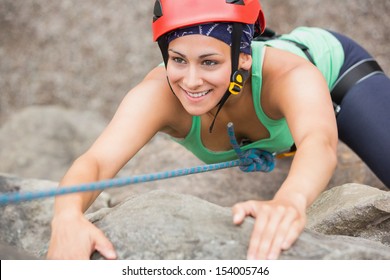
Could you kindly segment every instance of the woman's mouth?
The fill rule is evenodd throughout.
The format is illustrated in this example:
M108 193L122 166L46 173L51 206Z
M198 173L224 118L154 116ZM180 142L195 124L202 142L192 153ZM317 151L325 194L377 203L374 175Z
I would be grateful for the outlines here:
M204 96L208 94L211 90L205 90L207 91L195 92L185 91L188 96L192 98L199 98Z

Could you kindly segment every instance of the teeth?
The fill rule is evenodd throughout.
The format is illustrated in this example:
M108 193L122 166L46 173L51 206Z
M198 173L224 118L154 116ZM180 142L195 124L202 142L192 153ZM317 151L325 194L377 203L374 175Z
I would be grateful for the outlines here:
M209 93L209 90L205 91L196 93L192 93L187 91L187 93L190 97L194 98L198 98L204 96L208 93Z

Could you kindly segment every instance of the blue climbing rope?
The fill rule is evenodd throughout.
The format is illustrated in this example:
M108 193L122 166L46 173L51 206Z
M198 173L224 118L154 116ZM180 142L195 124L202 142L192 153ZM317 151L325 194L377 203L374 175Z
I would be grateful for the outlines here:
M228 128L228 133L231 144L238 157L241 160L241 164L239 166L240 170L246 172L253 172L258 171L265 172L269 172L273 170L275 166L275 158L274 154L264 150L256 149L249 149L246 151L242 151L237 141L235 136L233 123L229 122L227 126Z
M234 127L232 123L228 123L228 133L231 144L239 159L230 161L194 167L141 175L129 177L118 178L83 184L63 187L33 192L13 192L0 194L0 206L16 203L51 197L73 193L102 190L116 187L120 187L133 184L142 183L171 178L206 172L229 168L238 166L243 172L253 172L255 171L268 172L272 171L275 165L274 155L266 151L255 149L250 149L243 152L237 142L234 132Z

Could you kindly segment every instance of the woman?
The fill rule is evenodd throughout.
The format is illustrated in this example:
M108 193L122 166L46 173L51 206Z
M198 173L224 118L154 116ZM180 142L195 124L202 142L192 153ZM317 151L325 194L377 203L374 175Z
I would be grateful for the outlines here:
M77 159L61 181L60 186L72 185L111 178L159 131L166 133L207 163L223 161L235 158L226 129L227 124L233 122L236 129L235 136L244 151L254 148L276 153L297 147L288 176L271 201L247 201L233 206L233 222L240 225L247 216L254 216L255 222L248 249L248 259L276 259L282 250L286 250L292 245L304 228L306 220L306 210L328 184L336 165L336 150L339 126L341 139L354 148L389 187L389 176L376 164L377 151L369 149L383 148L382 139L390 138L389 134L373 124L372 112L379 112L382 123L386 118L384 111L390 104L389 94L383 90L389 87L390 81L380 70L367 53L352 41L338 34L315 28L298 28L288 35L269 41L252 41L254 35L262 32L266 26L259 0L198 0L156 0L153 21L154 40L158 42L165 62L151 71L144 80L126 95L109 125L88 151ZM69 195L56 198L48 258L64 258L88 259L93 251L97 250L107 259L117 258L113 246L103 233L84 217L83 213L98 196L99 191ZM359 98L372 99L370 109L359 107ZM373 80L378 92L366 94L365 90L372 86ZM333 87L337 94L333 101L329 92ZM337 109L337 122L333 106Z

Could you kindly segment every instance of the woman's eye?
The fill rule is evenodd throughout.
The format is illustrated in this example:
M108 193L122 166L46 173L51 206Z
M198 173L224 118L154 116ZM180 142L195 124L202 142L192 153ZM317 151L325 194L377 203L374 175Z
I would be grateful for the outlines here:
M172 57L172 60L177 63L181 64L185 63L184 59L183 59L179 57Z
M203 65L209 66L213 66L217 64L217 62L215 61L209 60L205 60L204 62L203 60Z

